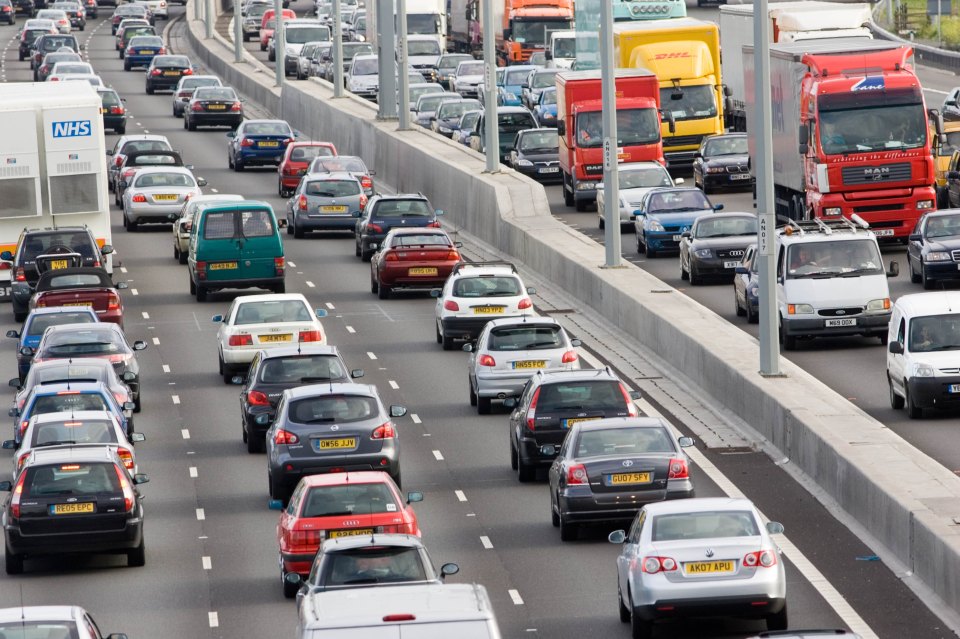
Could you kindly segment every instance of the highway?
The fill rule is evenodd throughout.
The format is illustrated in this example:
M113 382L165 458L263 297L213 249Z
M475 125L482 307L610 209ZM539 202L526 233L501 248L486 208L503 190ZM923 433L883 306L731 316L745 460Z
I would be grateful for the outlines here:
M138 448L138 461L152 481L145 486L147 566L129 570L122 559L98 557L87 560L52 559L28 563L25 576L0 578L0 597L5 602L44 603L77 603L89 609L105 632L127 632L132 639L292 637L295 624L294 604L282 598L274 537L277 514L267 509L265 458L247 453L241 441L237 388L224 385L216 372L216 328L209 316L225 311L232 294L215 294L203 305L189 297L186 270L173 259L169 226L126 233L115 208L112 226L120 264L114 279L130 283L124 294L127 334L151 345L141 356L144 408L136 423L148 439ZM611 527L588 529L578 542L562 544L550 523L545 483L519 484L509 467L505 413L481 417L468 406L464 353L441 351L432 336L433 301L428 296L404 296L381 302L369 293L368 266L355 258L347 235L294 240L284 235L288 262L287 291L304 293L315 306L329 309L324 325L330 343L340 347L349 366L366 369L365 381L377 385L385 402L406 405L412 414L400 420L405 490L424 490L426 500L416 507L434 562L458 561L462 570L452 581L482 583L488 587L505 637L626 637L630 632L616 619L614 561L618 549L605 541ZM835 590L879 637L939 637L953 636L916 596L859 541L762 452L725 453L700 447L698 451L769 517L784 522L788 537L826 579L810 583L811 570L788 561L788 597L792 627L843 627L852 616L841 605L842 617L822 593ZM227 169L224 130L183 131L181 120L170 117L170 94L144 95L142 71L123 72L103 10L82 34L91 63L125 99L130 115L127 132L164 134L209 183L204 192L236 193L270 202L279 213L284 204L276 195L276 173L268 168L236 174ZM745 637L765 628L758 622L708 620L671 625L660 637ZM16 61L15 27L0 27L0 43L5 43L0 74L8 82L30 80L28 64ZM713 286L686 292L709 305L729 312L729 287ZM674 257L643 265L672 284L679 284ZM698 467L693 471L699 497L723 494L716 482ZM555 210L568 222L595 230L595 214L568 214L561 204ZM883 352L874 345L853 349L846 343L840 352L880 358ZM9 312L0 306L0 331L16 327ZM743 196L721 196L729 208L750 206ZM602 362L618 355L588 342ZM13 377L14 343L2 344ZM793 355L819 362L820 347ZM302 15L307 2L292 5ZM185 10L174 6L171 18Z

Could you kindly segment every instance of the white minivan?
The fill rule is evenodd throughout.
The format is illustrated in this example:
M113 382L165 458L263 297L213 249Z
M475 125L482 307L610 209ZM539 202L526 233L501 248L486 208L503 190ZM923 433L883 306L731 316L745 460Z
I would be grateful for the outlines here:
M925 408L950 408L960 406L960 371L957 354L960 349L960 291L944 291L904 295L895 302L889 326L888 349L886 366L891 406L895 409L906 408L909 418L921 418Z
M300 606L297 638L302 639L502 639L485 587L473 584L425 584L411 585L381 586L317 592L307 595Z

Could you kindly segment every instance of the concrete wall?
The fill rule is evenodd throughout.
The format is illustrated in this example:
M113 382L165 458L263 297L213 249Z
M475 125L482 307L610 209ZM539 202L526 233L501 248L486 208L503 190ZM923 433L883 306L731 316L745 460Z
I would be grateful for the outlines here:
M911 570L954 611L960 610L960 546L953 517L960 503L960 479L811 376L782 359L783 378L764 378L757 374L758 341L630 263L616 270L603 269L603 247L552 218L543 187L508 170L495 175L484 174L482 156L420 130L398 132L396 122L377 122L375 106L353 97L333 99L331 85L314 79L285 84L278 114L310 137L334 142L340 153L362 155L381 180L399 190L429 193L432 203L448 212L445 220L519 260L558 285L640 341L702 389L762 433L885 547L888 553ZM878 347L877 364L882 367L883 353Z

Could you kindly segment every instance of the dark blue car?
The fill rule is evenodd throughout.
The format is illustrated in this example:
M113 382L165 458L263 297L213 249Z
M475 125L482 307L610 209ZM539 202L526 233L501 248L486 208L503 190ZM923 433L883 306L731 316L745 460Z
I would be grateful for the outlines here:
M759 280L757 252L757 244L752 244L746 249L740 264L735 268L734 287L735 307L737 316L746 316L749 323L757 323L759 319Z
M300 135L300 131L295 131L287 122L280 120L244 120L237 129L226 134L229 139L228 146L228 166L238 172L251 165L279 165L285 153L286 147Z
M700 189L692 187L654 188L644 194L639 206L634 212L634 220L638 253L646 253L648 258L652 258L663 252L678 251L682 233L689 230L698 217L723 208L722 204L712 205Z
M380 194L371 198L357 222L355 230L356 244L356 255L364 261L369 261L390 230L396 227L403 228L440 228L438 217L443 211L433 209L428 199L423 194L410 194L384 195Z
M143 35L131 38L126 49L124 57L124 70L129 71L134 67L148 67L155 56L165 54L166 50L161 36Z
M22 410L15 407L10 409L10 414L14 419L14 440L19 444L30 420L33 415L57 412L69 412L93 410L98 411L106 410L114 414L128 436L133 432L133 419L130 413L134 408L134 402L127 401L122 407L107 387L101 382L68 382L37 385L26 399Z
M19 379L23 382L31 366L33 358L33 353L36 349L45 330L50 326L66 324L94 323L99 321L94 310L89 307L50 307L32 310L27 317L20 331L12 330L7 331L6 335L10 338L18 339L17 354L17 359ZM30 348L28 352L21 352L25 347Z

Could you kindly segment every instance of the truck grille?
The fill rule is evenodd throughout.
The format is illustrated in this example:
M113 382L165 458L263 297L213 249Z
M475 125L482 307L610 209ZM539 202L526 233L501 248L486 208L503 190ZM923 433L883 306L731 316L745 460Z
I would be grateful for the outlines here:
M861 307L848 307L844 308L822 309L818 311L818 316L835 317L853 316L858 315L865 310Z
M888 211L901 210L905 207L901 202L900 204L890 204L856 207L852 208L854 213L868 213ZM879 226L883 223L879 223L871 226ZM894 225L899 226L899 222Z
M910 180L912 176L911 163L898 163L894 164L873 166L845 167L842 170L843 183L847 185L860 184L870 184L886 182Z
M674 136L664 137L662 141L664 147L666 147L700 145L703 139L704 135L693 135L689 136Z

